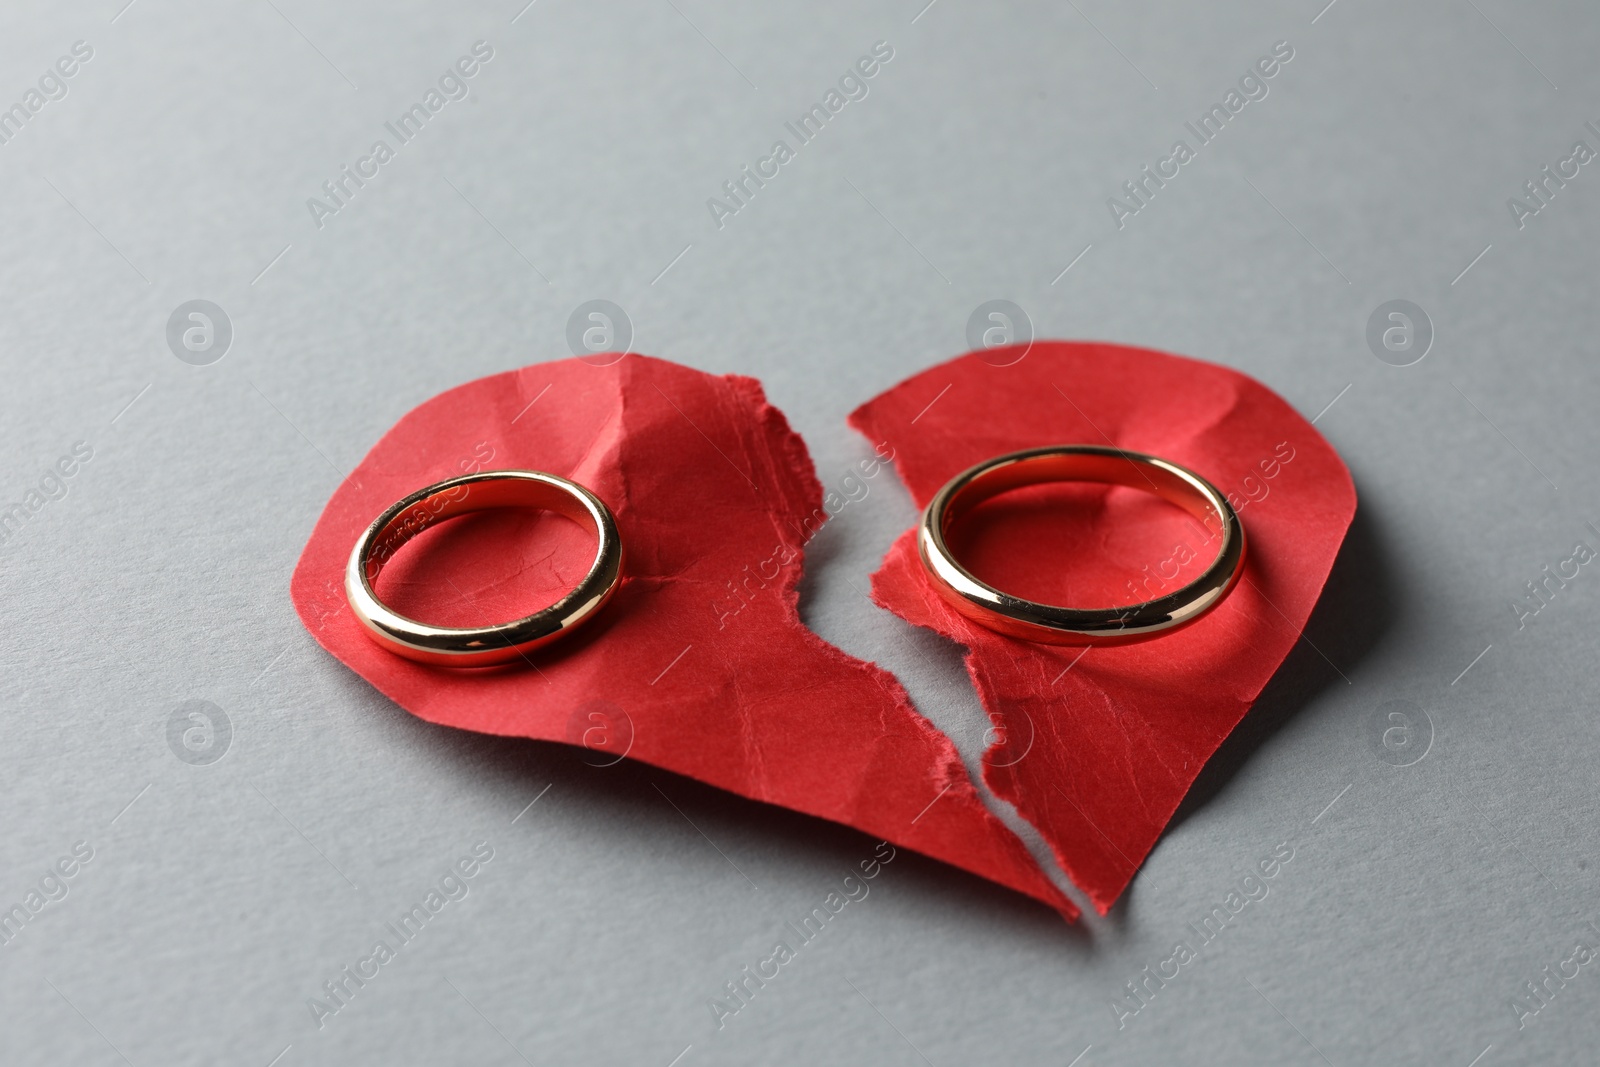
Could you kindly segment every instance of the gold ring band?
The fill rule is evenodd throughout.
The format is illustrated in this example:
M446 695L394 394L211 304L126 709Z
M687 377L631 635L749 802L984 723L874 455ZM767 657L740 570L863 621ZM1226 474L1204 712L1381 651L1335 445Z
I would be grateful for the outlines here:
M1068 645L1107 645L1134 642L1189 625L1215 607L1233 588L1242 573L1246 538L1238 517L1222 493L1201 476L1177 464L1146 454L1109 447L1066 445L1018 451L986 460L951 479L929 502L919 524L918 542L921 559L942 596L965 616L990 629L1029 641ZM1106 483L1151 491L1195 517L1221 541L1216 558L1198 578L1170 594L1136 604L1099 609L1077 609L1039 603L1007 594L979 580L956 560L945 542L952 526L981 502L1002 493L1030 485L1062 481Z
M446 479L410 494L384 511L357 540L347 565L345 591L353 611L373 640L393 653L425 664L460 667L492 665L512 661L569 633L597 613L619 585L622 565L622 547L614 518L605 504L585 487L559 476L532 470L504 470L473 473ZM379 574L400 547L421 532L452 516L506 507L543 508L594 528L597 540L595 561L575 588L549 607L510 622L469 628L435 626L401 615L380 602L373 588Z

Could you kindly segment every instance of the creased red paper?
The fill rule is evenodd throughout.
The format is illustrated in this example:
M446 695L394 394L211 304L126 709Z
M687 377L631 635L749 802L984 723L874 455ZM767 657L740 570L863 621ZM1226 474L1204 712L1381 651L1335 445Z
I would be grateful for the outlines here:
M1078 911L1044 876L1019 840L980 801L951 742L919 714L893 676L826 643L800 623L796 609L804 543L827 516L807 449L752 378L710 375L650 357L610 355L536 365L474 381L434 397L402 417L339 487L322 514L295 570L291 593L304 624L324 648L404 708L430 722L487 733L573 743L637 759L751 798L843 823L1026 893L1073 919ZM468 470L530 468L566 476L589 487L614 510L625 552L624 580L605 612L573 636L533 654L531 667L479 670L426 667L389 654L369 641L347 606L340 586L349 551L362 529L389 504L421 486ZM582 577L593 543L563 518L508 511L464 516L427 531L399 553L379 581L379 595L407 614L450 626L509 619L552 601Z
M951 476L997 454L1056 443L1109 444L1161 456L1192 468L1228 494L1247 532L1245 577L1220 607L1188 629L1138 644L1088 650L1018 641L977 626L944 603L925 575L911 530L897 540L873 580L874 597L888 610L967 646L966 666L998 735L985 757L986 784L1038 828L1069 875L1103 914L1124 890L1208 758L1245 714L1298 639L1329 573L1356 508L1355 491L1345 464L1311 425L1264 385L1227 368L1148 350L1097 343L1042 342L969 354L922 372L863 405L849 419L859 432L895 447L897 471L920 508ZM1199 524L1151 494L1130 489L1075 485L1029 488L995 498L974 511L955 550L971 570L993 586L1037 600L1085 608L1133 603L1179 588L1214 558L1216 546Z

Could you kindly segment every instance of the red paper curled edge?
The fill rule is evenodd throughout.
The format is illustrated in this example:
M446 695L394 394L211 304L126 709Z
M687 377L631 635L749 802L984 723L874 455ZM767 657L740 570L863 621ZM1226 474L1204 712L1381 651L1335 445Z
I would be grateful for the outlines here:
M291 594L303 622L321 646L404 708L426 721L486 733L585 744L695 778L743 796L842 823L1021 891L1075 919L1078 911L1042 873L1021 842L982 804L951 742L916 711L893 676L826 643L799 621L796 595L804 543L825 518L820 485L803 442L750 377L712 375L641 355L547 362L471 382L426 401L403 417L338 488L317 523L293 575ZM615 513L626 557L622 585L602 614L575 635L535 653L526 668L470 670L425 667L380 650L363 632L341 593L343 570L356 537L387 505L422 486L468 469L532 468L570 477L594 491ZM409 614L451 626L515 617L573 587L593 553L565 520L550 518L542 552L531 554L527 514L497 512L462 517L427 531L399 553L380 579L379 595ZM417 580L418 559L444 566L447 580Z
M920 508L954 475L995 455L1054 443L1110 444L1159 456L1192 468L1228 494L1247 532L1245 576L1218 608L1188 629L1137 644L1088 650L1021 642L975 625L941 600L921 564L912 530L899 537L873 579L874 597L890 611L966 646L969 673L1003 740L985 754L985 782L1040 830L1068 874L1103 915L1125 889L1204 764L1245 714L1294 645L1313 609L1355 512L1356 495L1346 466L1313 426L1264 385L1227 368L1149 350L1097 343L1039 342L968 354L903 381L851 413L852 427L895 448L897 471ZM979 507L980 529L960 550L964 564L992 585L1034 599L1085 607L1132 603L1174 590L1216 556L1205 531L1151 494L1123 488L1056 486L1007 493Z

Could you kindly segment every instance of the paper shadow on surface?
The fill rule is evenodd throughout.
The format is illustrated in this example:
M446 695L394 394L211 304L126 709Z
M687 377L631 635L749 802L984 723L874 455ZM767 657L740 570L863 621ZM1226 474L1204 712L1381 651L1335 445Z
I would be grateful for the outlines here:
M1209 759L1164 830L1163 837L1218 795L1263 745L1298 714L1314 696L1330 685L1344 686L1355 665L1375 646L1392 621L1394 597L1389 567L1371 517L1369 504L1360 503L1322 593L1301 637L1245 717Z

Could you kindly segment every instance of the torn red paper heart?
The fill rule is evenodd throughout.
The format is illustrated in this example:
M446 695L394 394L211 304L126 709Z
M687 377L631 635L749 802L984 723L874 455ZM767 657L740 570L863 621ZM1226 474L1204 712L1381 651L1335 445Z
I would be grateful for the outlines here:
M628 355L601 367L593 357L536 365L472 382L435 397L403 416L338 488L321 516L297 566L290 591L303 622L324 648L403 707L427 721L487 733L586 744L608 759L629 756L745 796L842 823L1024 892L1072 918L1078 911L1045 877L1020 841L982 804L951 742L916 711L894 677L827 644L799 622L796 605L803 544L827 516L808 451L752 378L711 375L660 360ZM370 641L345 603L341 582L348 555L361 530L394 501L424 485L471 469L538 468L591 487L615 513L626 555L622 585L603 613L575 635L534 654L529 668L470 670L426 667L385 652ZM575 585L593 550L564 519L502 511L464 516L426 531L399 553L379 581L379 594L408 614L450 626L516 617Z
M850 423L869 438L894 446L897 472L920 507L953 475L992 456L1026 448L1063 443L1110 444L1170 459L1197 471L1226 493L1246 528L1248 547L1243 580L1218 608L1188 629L1138 644L1089 650L1028 643L985 630L953 610L935 591L920 562L912 530L899 537L873 579L874 596L886 609L967 646L966 667L1000 735L985 757L985 782L1040 830L1064 868L1103 914L1124 890L1207 760L1243 717L1297 640L1320 594L1354 514L1357 499L1347 468L1317 430L1264 385L1227 368L1148 350L1105 344L1036 341L1032 346L970 353L904 381L851 413ZM971 571L991 584L1033 599L1081 607L1129 604L1177 589L1216 555L1207 532L1172 506L1134 489L1081 486L1036 487L1002 495L976 509L957 550Z

